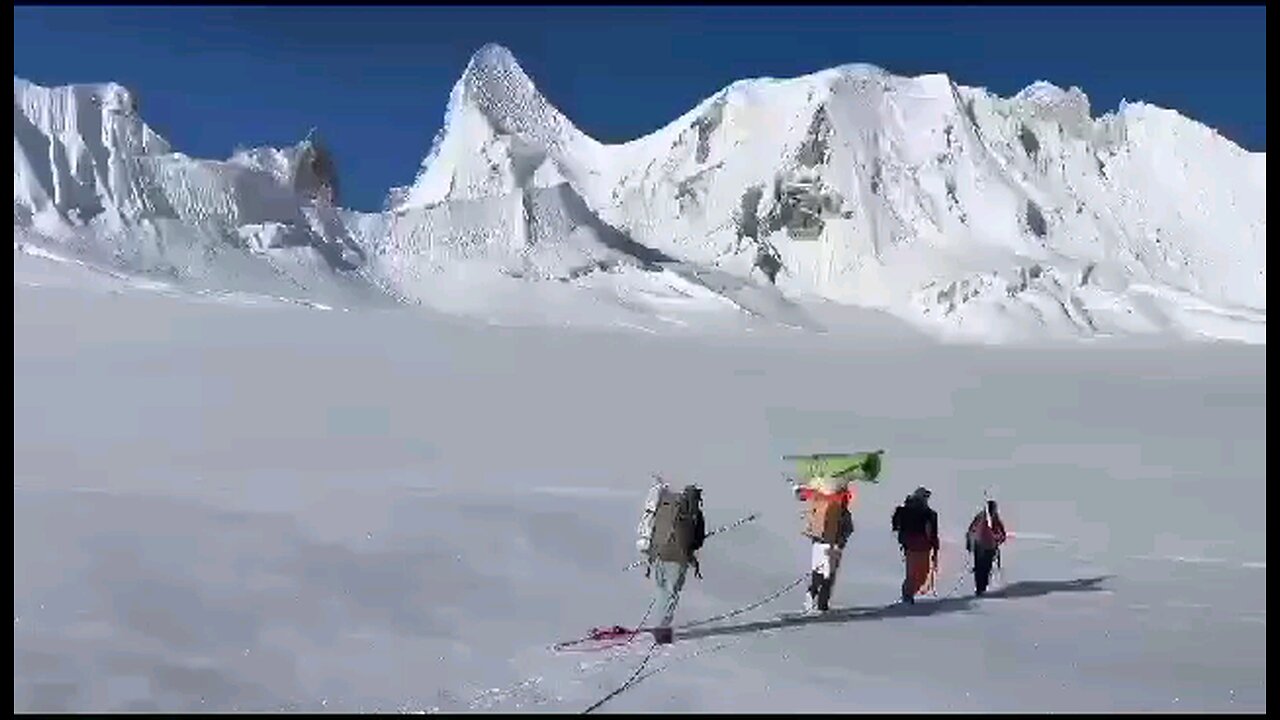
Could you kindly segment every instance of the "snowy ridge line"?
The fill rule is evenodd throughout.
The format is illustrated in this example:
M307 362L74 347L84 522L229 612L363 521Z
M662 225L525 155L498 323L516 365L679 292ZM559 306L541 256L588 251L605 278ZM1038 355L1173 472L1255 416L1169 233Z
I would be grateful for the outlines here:
M904 78L867 65L845 65L789 79L753 79L732 83L654 133L622 144L606 145L586 135L544 97L508 49L490 43L476 52L451 91L439 134L409 187L393 189L381 213L341 209L333 158L312 134L294 147L240 150L227 160L199 160L176 152L144 122L131 92L115 84L43 87L15 78L15 237L21 234L117 270L268 296L344 294L366 301L421 305L456 314L531 316L556 326L588 307L624 314L595 321L653 334L652 321L684 323L673 315L824 332L808 310L831 305L874 309L943 339L987 343L1150 336L1265 344L1266 233L1265 152L1252 154L1201 123L1146 103L1122 103L1118 111L1095 117L1083 91L1036 83L1009 99L955 83L943 73ZM551 313L523 302L508 304L513 295L546 300Z

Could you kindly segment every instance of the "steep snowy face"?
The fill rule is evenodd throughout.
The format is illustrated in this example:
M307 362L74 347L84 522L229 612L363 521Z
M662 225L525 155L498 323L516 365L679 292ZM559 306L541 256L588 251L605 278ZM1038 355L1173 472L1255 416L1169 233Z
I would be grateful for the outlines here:
M1125 250L1142 264L1154 279L1217 303L1266 310L1266 187L1265 154L1246 152L1211 129L1171 111L1145 104L1126 104L1115 121L1124 140L1099 151L1101 184L1113 200L1111 210L1122 225Z
M540 94L507 49L489 44L476 53L452 90L443 128L412 187L393 192L390 214L382 218L357 220L354 227L373 249L376 272L409 297L416 297L436 274L481 269L512 277L568 281L596 271L628 267L656 269L656 263L671 259L638 244L602 220L580 191L601 185L593 180L603 148L578 130Z
M1258 160L1206 128L1166 110L1126 108L1118 117L1092 121L1084 93L1038 84L1009 101L956 85L942 75L901 78L856 65L790 81L740 83L717 97L652 158L628 172L614 190L617 205L604 215L643 243L740 273L751 272L791 291L890 309L913 316L944 316L951 324L1001 322L985 315L1011 313L1068 330L1140 329L1148 312L1133 307L1133 294L1148 286L1196 296L1213 304L1265 311L1265 175Z
M483 255L504 242L524 248L514 195L563 185L603 225L658 254L780 287L789 294L878 307L946 331L993 339L1020 333L1080 334L1145 332L1169 329L1194 335L1245 332L1217 327L1242 323L1265 331L1265 155L1247 153L1209 129L1174 112L1143 105L1125 105L1118 114L1093 119L1084 92L1037 82L1011 99L957 85L944 75L901 78L869 65L849 65L790 80L761 79L735 83L663 129L627 144L606 147L585 136L541 96L507 51L491 45L475 55L451 96L446 123L416 182L393 203L403 212L464 202L506 203L506 213L478 209L467 217L491 217L487 239L467 245Z
M169 146L140 119L134 97L122 86L111 84L45 88L14 77L14 190L15 214L48 215L69 220L86 221L120 207L137 211L139 199L131 186L129 164L132 158L149 158L169 153Z
M353 244L336 208L337 179L331 156L312 136L294 148L261 148L238 153L228 161L197 160L171 151L169 145L142 121L131 93L117 85L87 85L47 88L14 78L14 184L15 241L33 242L132 272L159 273L172 278L200 280L216 287L278 291L283 275L287 285L310 287L329 283L333 270L352 271L364 261L361 251Z
M523 188L551 187L563 181L560 168L567 159L590 162L590 152L598 148L540 94L508 50L496 45L486 45L474 55L451 93L444 123L417 179L394 207L402 211L434 205L450 200L468 200L506 195Z

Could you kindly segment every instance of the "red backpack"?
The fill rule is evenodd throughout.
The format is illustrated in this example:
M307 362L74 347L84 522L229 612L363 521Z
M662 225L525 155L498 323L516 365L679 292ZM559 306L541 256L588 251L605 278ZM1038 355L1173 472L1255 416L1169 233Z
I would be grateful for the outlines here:
M989 521L986 511L982 511L972 520L968 533L969 539L972 546L990 549L998 547L1006 539L1003 524L998 518L994 518Z

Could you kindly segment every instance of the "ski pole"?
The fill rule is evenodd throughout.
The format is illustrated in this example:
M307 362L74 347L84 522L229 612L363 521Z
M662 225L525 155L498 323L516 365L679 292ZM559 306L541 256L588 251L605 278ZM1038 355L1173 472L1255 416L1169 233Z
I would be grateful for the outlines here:
M707 533L705 537L709 538L715 535L735 528L758 518L758 513L753 513L730 523L719 527ZM631 563L622 570L626 571L640 566L646 562L646 559L642 558Z

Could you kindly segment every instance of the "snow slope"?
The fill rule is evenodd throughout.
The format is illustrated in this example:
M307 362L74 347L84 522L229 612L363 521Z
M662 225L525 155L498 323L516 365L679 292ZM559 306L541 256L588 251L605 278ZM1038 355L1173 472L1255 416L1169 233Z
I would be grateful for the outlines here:
M490 317L567 321L575 304L607 306L609 313L698 323L739 313L803 328L819 328L812 309L831 302L881 310L941 336L983 341L1146 334L1265 342L1265 153L1248 153L1204 126L1170 111L1139 103L1095 119L1083 93L1038 82L1009 100L938 75L902 78L868 65L848 65L789 80L759 79L736 82L650 136L607 146L582 133L544 97L506 49L490 44L475 53L450 95L442 128L414 183L392 191L383 214L339 210L335 169L318 144L243 152L222 163L176 155L142 122L127 91L114 85L42 88L15 78L15 240L73 254L122 269L256 292L390 299ZM534 311L506 297L554 297Z
M626 681L643 653L555 655L546 648L596 625L633 624L642 617L651 587L640 572L624 573L650 471L703 484L712 526L758 511L761 519L707 542L703 581L690 579L676 621L695 621L749 604L796 580L808 561L797 507L780 478L785 452L887 448L884 483L859 494L855 535L837 585L832 616L822 622L779 623L775 613L801 607L798 589L750 612L688 631L648 662L654 673L601 708L606 712L1061 711L1266 710L1266 348L1219 344L984 350L859 325L825 336L760 325L751 333L668 335L484 326L428 312L328 312L237 296L157 295L82 265L15 253L14 322L14 711L410 710L580 711ZM938 595L909 613L891 607L902 572L887 523L892 506L919 483L932 487L944 537ZM979 601L967 597L960 537L987 487L1000 497L1013 538L994 595Z

